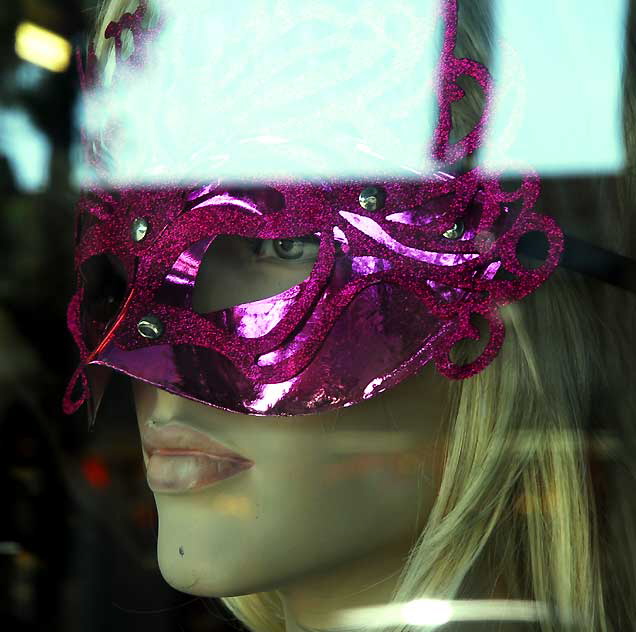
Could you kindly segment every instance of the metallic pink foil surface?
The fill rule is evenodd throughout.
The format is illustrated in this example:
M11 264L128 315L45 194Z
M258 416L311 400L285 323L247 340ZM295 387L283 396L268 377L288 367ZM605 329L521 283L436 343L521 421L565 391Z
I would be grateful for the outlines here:
M111 191L93 189L79 201L76 264L79 288L68 308L68 325L80 350L80 363L65 393L64 412L72 413L91 395L85 369L89 365L106 366L184 397L232 411L260 415L303 415L353 405L397 385L432 360L441 374L453 379L464 379L484 369L498 353L505 334L497 307L523 298L542 284L556 267L563 248L563 233L552 218L532 212L541 187L536 173L525 173L521 187L515 192L501 191L497 176L476 168L455 177L440 171L429 179L397 178L382 182L352 181L233 183L215 182L188 188L134 188ZM205 251L219 234L264 239L292 238L312 234L321 236L318 255L309 278L277 295L206 314L192 310L194 283ZM454 1L444 1L445 36L439 72L439 120L433 144L435 160L452 165L478 148L488 109L473 131L455 145L449 145L451 103L464 97L455 80L465 74L477 80L490 101L491 79L486 69L475 61L455 59L456 9ZM117 313L105 322L96 321L79 272L84 263L106 253L120 262L128 284ZM482 354L467 366L454 365L448 355L454 344L462 338L479 339L479 332L470 322L470 314L479 314L488 321L490 337ZM526 269L515 256L520 237L536 230L545 234L549 253L540 268ZM370 186L380 187L386 194L385 205L373 211L361 208L359 193ZM158 339L142 338L137 329L138 321L149 314L161 320L165 328ZM138 244L131 239L131 223L138 217L149 222L149 233ZM463 235L455 240L442 236L458 222L464 223ZM92 378L94 406L99 403L99 389ZM506 270L510 279L494 278L499 270ZM83 392L73 398L78 381ZM518 212L511 209L512 202L520 202Z

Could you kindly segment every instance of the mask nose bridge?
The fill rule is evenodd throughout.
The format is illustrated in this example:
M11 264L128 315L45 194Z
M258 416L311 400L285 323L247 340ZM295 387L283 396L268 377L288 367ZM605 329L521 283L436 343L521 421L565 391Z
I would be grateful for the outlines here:
M125 374L102 365L93 365L86 367L92 395L88 400L88 429L93 430L99 420L102 427L102 422L122 424L123 423L136 423L136 414L132 390L131 378Z
M100 365L87 365L84 370L89 387L89 395L86 402L87 406L88 428L92 429L96 422L97 416L106 392L110 384L113 370L108 367Z

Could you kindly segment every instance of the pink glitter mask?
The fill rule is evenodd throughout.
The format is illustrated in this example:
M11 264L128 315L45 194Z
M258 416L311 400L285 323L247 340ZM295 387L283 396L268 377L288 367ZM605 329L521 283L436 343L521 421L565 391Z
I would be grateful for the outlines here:
M184 397L233 412L261 415L304 415L349 406L394 387L433 360L438 371L451 379L466 379L487 367L502 346L505 330L497 309L538 289L556 267L563 249L563 233L552 218L532 212L541 188L536 174L526 174L517 192L503 192L496 177L477 168L455 177L441 171L426 179L400 178L380 182L354 181L228 183L218 180L203 187L94 189L79 200L76 232L78 288L68 307L68 324L80 351L80 363L64 395L64 411L70 415L88 399L93 419L109 375L112 369ZM444 3L445 29L438 93L440 113L433 146L434 159L451 165L477 149L488 110L470 134L454 145L449 144L451 103L464 97L455 80L468 74L491 96L491 79L485 68L472 60L454 58L456 7L451 1ZM452 363L449 352L461 338L479 339L479 331L470 321L472 313L481 315L488 323L489 339L481 355L468 365ZM524 234L542 232L547 243L547 255L541 266L530 270L518 262L517 247ZM112 37L120 37L122 25L138 25L145 7L142 3L138 11L107 27Z

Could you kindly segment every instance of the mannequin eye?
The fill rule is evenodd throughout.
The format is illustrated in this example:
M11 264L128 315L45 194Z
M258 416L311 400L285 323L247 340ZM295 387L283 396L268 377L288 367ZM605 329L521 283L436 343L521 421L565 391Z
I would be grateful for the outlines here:
M305 253L305 249L306 245L314 245L317 250L318 244L312 242L308 242L303 239L275 239L273 242L273 248L277 255L284 259L293 260L302 258Z
M314 262L317 258L320 245L320 237L316 235L308 235L303 237L275 239L244 238L252 254L258 259L268 259L282 261L296 261L301 263ZM334 240L335 255L340 256L344 253L341 241Z
M183 270L192 270L180 262L200 258L191 298L184 296L182 304L190 303L194 312L206 314L241 305L245 305L280 295L308 280L318 259L321 236L316 234L295 237L261 238L232 235L219 235L212 239L206 238L189 254L184 253L167 275L165 285L157 294L157 300L173 304L177 293L175 279L183 278ZM336 257L343 254L342 242L334 243ZM286 304L298 289L279 298ZM178 287L183 288L192 286L181 282Z
M247 240L251 250L258 260L266 259L287 261L312 262L316 260L320 242L320 238L314 235L309 235L302 237L294 238L272 239L265 239L251 238Z

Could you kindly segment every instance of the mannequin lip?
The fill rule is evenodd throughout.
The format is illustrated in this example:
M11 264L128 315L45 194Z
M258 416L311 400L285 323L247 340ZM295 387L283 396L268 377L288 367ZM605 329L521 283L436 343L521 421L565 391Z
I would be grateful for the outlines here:
M142 446L148 458L155 452L168 455L173 454L202 453L226 460L253 463L250 459L229 450L222 445L214 441L207 435L180 422L173 422L160 428L142 426L141 431Z

